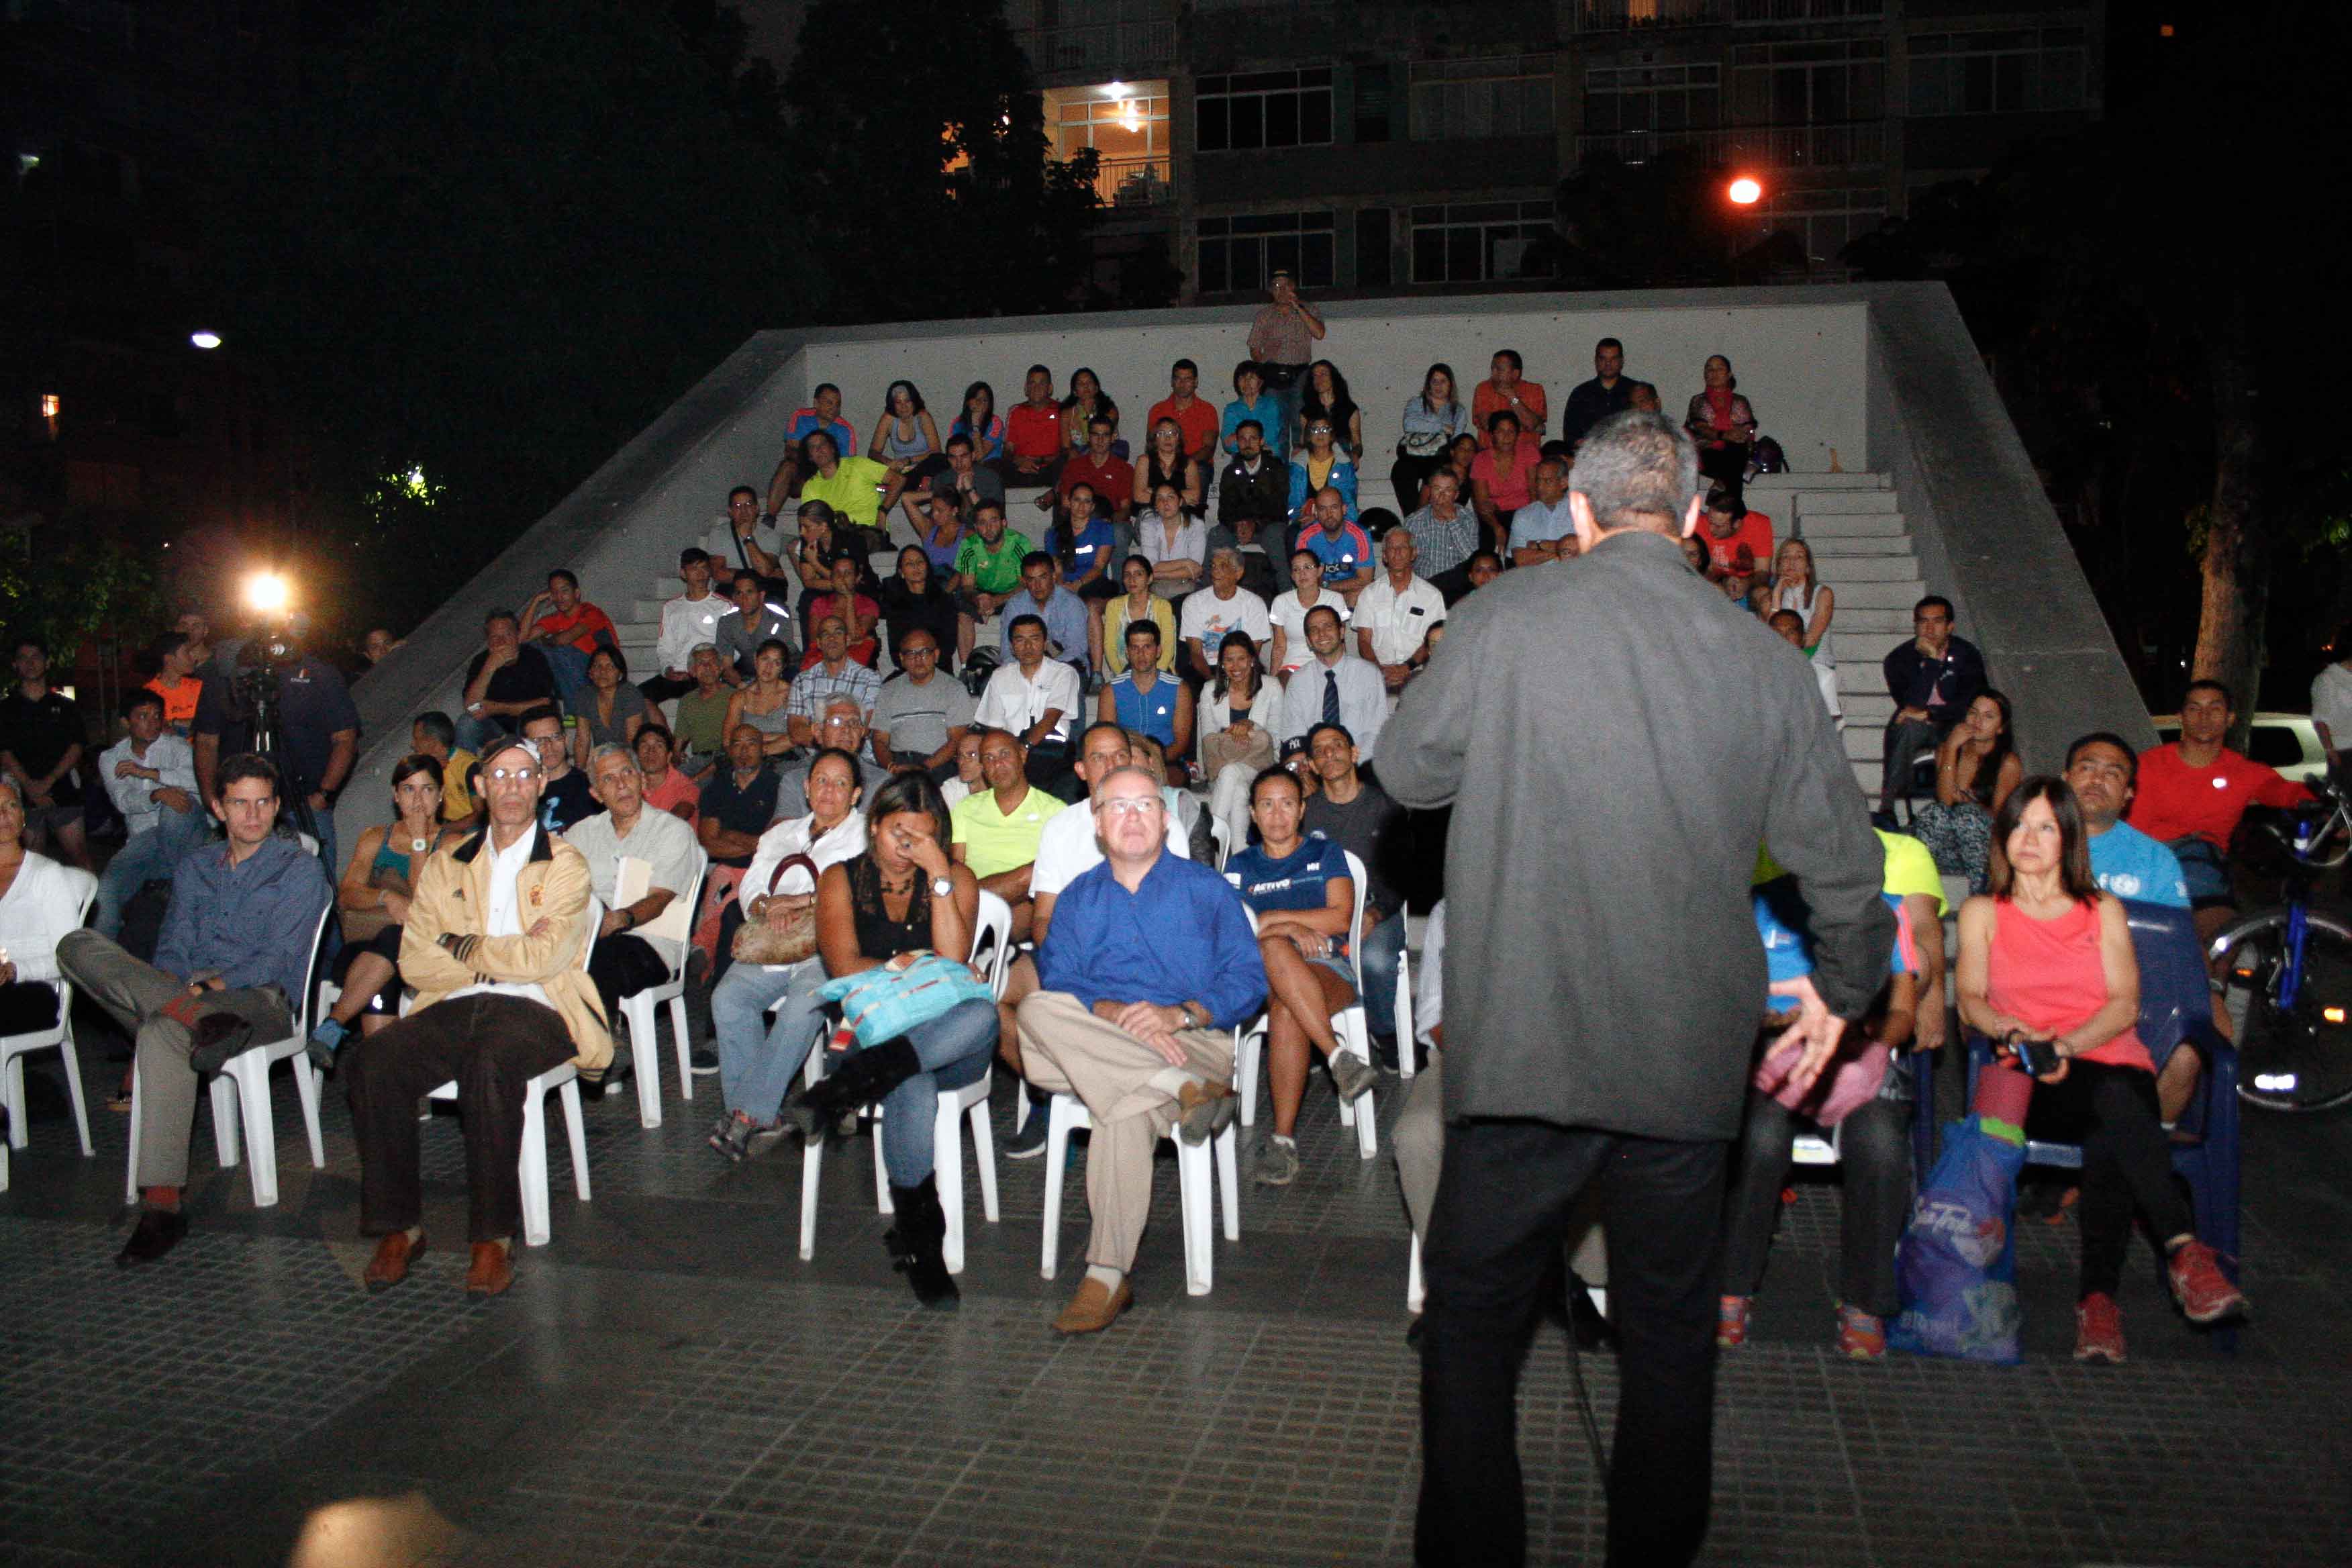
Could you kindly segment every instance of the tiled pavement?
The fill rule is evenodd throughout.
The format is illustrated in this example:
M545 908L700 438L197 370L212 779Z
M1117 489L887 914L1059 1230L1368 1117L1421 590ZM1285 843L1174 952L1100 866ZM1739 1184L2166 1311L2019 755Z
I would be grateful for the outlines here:
M100 1155L79 1158L52 1069L35 1063L34 1135L0 1204L0 1563L326 1565L1407 1562L1418 1463L1414 1363L1403 1342L1404 1232L1391 1164L1358 1162L1318 1086L1306 1107L1300 1184L1244 1192L1242 1242L1219 1244L1214 1294L1183 1296L1172 1169L1164 1161L1133 1314L1099 1340L1059 1342L1045 1326L1074 1281L1038 1278L1041 1162L1003 1163L1003 1224L972 1221L961 1313L919 1313L879 1247L867 1142L830 1152L816 1258L794 1257L800 1160L791 1146L730 1169L701 1147L714 1080L648 1133L623 1100L589 1106L593 1203L572 1202L561 1136L554 1139L554 1245L525 1254L516 1290L488 1305L463 1297L461 1146L446 1121L426 1131L431 1252L404 1288L372 1298L357 1285L356 1165L339 1096L329 1094L328 1168L310 1171L289 1084L278 1086L281 1205L256 1212L243 1173L214 1169L208 1112L200 1112L192 1239L152 1270L118 1273L124 1121L96 1108L117 1071L86 1049ZM1728 1563L2341 1563L2352 1561L2352 1386L2342 1305L2352 1281L2351 1119L2249 1121L2247 1278L2263 1311L2232 1358L2178 1323L2140 1265L2126 1288L2133 1363L2093 1372L2069 1363L2073 1229L2028 1225L2020 1241L2030 1358L2013 1370L1903 1360L1854 1367L1828 1354L1837 1193L1808 1183L1789 1210L1752 1343L1723 1365L1711 1562ZM1598 1562L1601 1512L1561 1342L1548 1336L1529 1362L1521 1413L1536 1559ZM1086 1216L1079 1160L1072 1162L1064 1258L1075 1258ZM1582 1365L1605 1429L1616 1385L1606 1356Z

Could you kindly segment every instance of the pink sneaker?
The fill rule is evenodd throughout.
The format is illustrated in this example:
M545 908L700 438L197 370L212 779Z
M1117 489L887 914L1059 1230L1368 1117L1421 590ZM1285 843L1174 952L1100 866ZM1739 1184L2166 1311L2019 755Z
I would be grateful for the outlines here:
M2173 1297L2191 1322L2205 1324L2244 1314L2248 1309L2247 1299L2220 1268L2214 1248L2193 1238L2172 1251L2166 1268Z
M1836 1342L1837 1352L1841 1356L1860 1361L1877 1361L1886 1354L1885 1325L1882 1318L1842 1302L1837 1309L1838 1329Z
M1745 1296L1723 1295L1719 1299L1716 1344L1721 1349L1738 1348L1746 1342L1752 1299Z
M2112 1297L2105 1293L2095 1293L2077 1302L2077 1338L2073 1358L2078 1362L2100 1361L2119 1365L2126 1360L2119 1308Z

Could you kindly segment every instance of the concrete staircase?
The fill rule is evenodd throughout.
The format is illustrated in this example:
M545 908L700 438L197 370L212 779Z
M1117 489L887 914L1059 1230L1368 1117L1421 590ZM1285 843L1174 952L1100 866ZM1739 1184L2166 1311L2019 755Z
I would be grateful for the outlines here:
M1748 488L1748 505L1771 518L1776 541L1801 536L1811 546L1821 581L1835 589L1837 602L1832 637L1845 720L1843 744L1858 782L1874 799L1879 784L1882 735L1894 709L1879 670L1885 653L1910 633L1912 606L1928 591L1891 481L1884 473L1815 473L1761 476ZM654 674L662 602L681 591L675 574L646 579L624 616L612 598L600 600L614 616L635 679ZM1360 479L1360 506L1399 511L1381 462L1369 462ZM1038 490L1013 490L1007 500L1013 527L1034 540L1042 536L1045 516L1031 505ZM698 543L714 554L733 558L727 524L714 516ZM902 513L894 516L891 533L895 545L915 542ZM877 576L895 572L895 558L877 554L872 562ZM983 628L982 647L992 641L993 628Z

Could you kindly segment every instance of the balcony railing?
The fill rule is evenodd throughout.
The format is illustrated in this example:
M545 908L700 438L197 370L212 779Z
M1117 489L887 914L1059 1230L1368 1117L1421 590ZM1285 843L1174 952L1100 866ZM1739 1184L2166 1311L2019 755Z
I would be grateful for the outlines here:
M1731 0L1732 20L1738 26L1837 21L1880 17L1886 12L1884 0Z
M1167 205L1173 201L1170 158L1164 154L1101 159L1096 184L1099 197L1106 206L1126 210L1148 209Z
M1669 150L1696 150L1706 164L1761 169L1874 166L1884 163L1884 123L1873 121L1805 126L1727 127L1698 130L1580 135L1578 142L1580 159L1610 154L1625 163L1641 163Z
M1732 0L1583 0L1577 14L1579 30L1587 34L1713 26L1722 24L1730 18Z
M1093 24L1024 29L1014 35L1038 73L1097 72L1110 78L1148 76L1173 65L1175 58L1175 27L1172 21Z

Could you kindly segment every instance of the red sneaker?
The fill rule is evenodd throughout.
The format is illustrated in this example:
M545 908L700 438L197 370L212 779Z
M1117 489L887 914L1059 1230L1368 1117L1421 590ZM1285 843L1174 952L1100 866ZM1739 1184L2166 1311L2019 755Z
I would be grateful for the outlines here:
M2245 1297L2220 1268L2214 1248L2192 1238L2171 1252L2167 1271L2172 1294L2183 1312L2193 1323L2205 1324L2244 1314L2249 1307Z
M2122 1364L2126 1358L2119 1308L2112 1297L2105 1293L2094 1293L2077 1302L2077 1338L2073 1358L2078 1362L2102 1361L2111 1364Z
M1883 1358L1886 1352L1885 1328L1883 1318L1842 1302L1837 1309L1838 1330L1835 1347L1841 1356L1860 1361L1874 1361Z
M1719 1298L1717 1326L1716 1331L1716 1342L1719 1349L1738 1348L1746 1342L1752 1299L1745 1296L1724 1295Z

